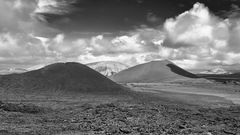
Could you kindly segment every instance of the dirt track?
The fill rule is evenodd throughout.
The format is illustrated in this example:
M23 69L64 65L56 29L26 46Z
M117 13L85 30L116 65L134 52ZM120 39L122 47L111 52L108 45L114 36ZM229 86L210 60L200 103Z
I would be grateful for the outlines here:
M178 100L179 102L183 102L198 105L207 106L205 105L216 106L228 106L233 104L237 104L240 105L240 93L239 86L230 85L214 84L215 83L196 84L186 83L188 84L168 83L134 83L130 84L127 84L127 86L132 88L133 90L143 92L150 92L155 94L158 95L163 98L167 98L170 100Z

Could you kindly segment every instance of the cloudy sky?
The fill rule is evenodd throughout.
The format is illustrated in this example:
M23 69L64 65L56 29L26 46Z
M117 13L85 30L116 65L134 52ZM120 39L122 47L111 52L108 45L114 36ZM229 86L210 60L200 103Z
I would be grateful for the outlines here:
M29 68L56 62L65 61L73 61L83 63L87 63L99 61L118 61L129 65L133 65L154 60L168 59L174 62L180 66L187 69L208 69L219 65L226 66L235 66L240 64L240 2L237 0L0 0L0 68L19 67Z

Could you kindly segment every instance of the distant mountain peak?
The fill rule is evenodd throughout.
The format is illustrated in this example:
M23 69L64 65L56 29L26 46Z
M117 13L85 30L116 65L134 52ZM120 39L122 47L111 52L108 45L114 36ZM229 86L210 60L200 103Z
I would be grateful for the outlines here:
M93 69L106 76L110 76L119 72L123 70L128 68L128 66L122 63L113 61L99 61L101 62L96 62L87 64L87 66L88 66Z

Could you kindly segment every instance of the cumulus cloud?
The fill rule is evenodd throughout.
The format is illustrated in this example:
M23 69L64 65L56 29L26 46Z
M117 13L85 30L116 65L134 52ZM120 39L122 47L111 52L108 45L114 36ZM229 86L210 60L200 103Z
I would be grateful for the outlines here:
M78 61L85 64L88 63L96 62L101 61L116 61L124 63L127 65L131 65L132 66L137 65L137 64L146 62L146 58L150 55L153 55L150 53L145 53L129 54L119 54L115 56L109 55L107 55L95 56L90 53L85 54L87 55L81 55L78 57Z
M166 38L162 44L163 48L159 51L166 57L174 60L178 59L195 61L194 63L200 62L203 63L234 63L229 60L232 59L236 59L240 51L239 41L240 33L239 20L235 19L234 20L228 19L222 19L216 16L209 11L209 9L202 4L196 3L193 8L179 15L175 18L171 18L166 20L164 24L164 30L166 34Z
M15 34L15 35L8 33L1 33L0 36L0 57L16 57L18 58L22 56L24 57L27 56L36 56L42 55L40 54L44 52L43 51L40 45L40 42L36 40L23 36L19 34Z
M122 33L117 36L111 36L102 34L90 37L73 36L48 26L44 23L37 20L38 14L50 13L56 15L69 13L68 6L75 1L58 0L40 0L36 1L28 0L20 0L6 1L0 0L0 17L5 19L0 19L0 62L9 64L11 63L16 64L39 65L61 61L75 61L85 63L107 60L118 61L132 65L155 60L169 59L184 68L190 68L207 67L216 64L227 64L229 65L239 63L240 55L240 19L235 18L222 19L211 13L209 9L202 4L196 3L193 8L175 17L166 20L162 27L154 28L149 28L145 27ZM156 22L157 20L153 14L148 14L149 21Z
M34 11L37 7L37 5L36 1L32 0L0 0L0 32L16 33L20 33L28 35L30 33L32 33L36 35L46 35L48 36L56 34L60 32L56 29L50 27L45 24L40 22L36 20Z
M92 37L88 43L88 50L86 55L80 56L80 61L85 61L84 59L91 61L102 59L111 60L115 58L120 61L126 62L127 61L133 65L137 63L141 63L153 60L169 59L175 62L185 68L195 68L202 64L202 65L207 67L211 63L230 63L229 56L232 59L237 58L238 55L233 51L230 43L238 39L232 36L240 35L238 34L230 35L237 30L235 26L231 29L232 25L229 20L224 20L210 13L209 9L202 4L196 3L193 8L179 15L175 18L171 18L165 21L163 29L156 29L144 28L129 32L124 35L110 39L101 35L94 37ZM117 58L121 56L121 59ZM234 40L230 39L234 38Z
M44 24L39 22L33 17L34 11L37 5L36 1L30 0L0 0L0 57L1 65L9 64L11 65L18 64L22 63L27 65L31 63L34 64L49 58L49 57L46 53L46 43L43 43L43 39L40 40L34 37L37 35L41 36L42 35L48 36L53 35L59 31L49 27Z
M150 52L154 53L158 52L159 47L160 45L156 42L162 41L164 37L162 32L159 31L154 29L146 28L148 29L141 29L129 32L124 35L115 37L106 37L102 35L100 35L93 37L86 41L88 45L88 52L95 56L106 55L111 55L115 56L119 54L130 54L145 53Z
M30 38L27 37L20 34L1 33L0 36L0 59L1 67L5 65L7 65L11 67L13 66L13 67L17 65L27 65L36 64L41 61L41 62L44 61L45 57L44 59L43 57L45 53L44 49L41 45L41 42L37 40Z
M81 62L82 63L86 63L100 61L105 60L118 61L126 63L130 65L133 65L145 62L151 59L150 56L159 54L159 50L160 44L163 40L164 36L163 33L157 30L148 28L149 29L141 29L132 31L125 34L121 36L113 37L107 37L103 35L94 36L90 38L80 38L72 40L67 37L63 34L59 34L52 38L52 39L40 37L35 37L40 40L50 54L56 54L54 55L63 61L68 61L68 60ZM149 59L146 58L149 57Z
M173 44L167 43L163 45L168 46L173 48L186 47L194 46L192 45L199 46L209 44L211 41L214 35L213 34L213 30L216 25L218 25L218 20L214 17L216 16L211 16L208 9L203 5L199 3L196 3L192 9L181 14L175 18L171 18L166 21L164 25L164 27L167 33L168 37L168 38L172 43Z
M44 24L34 19L41 13L61 14L66 13L65 10L66 6L69 5L69 1L41 0L35 1L29 0L20 0L6 1L0 0L0 17L5 19L0 19L0 42L1 62L16 64L19 60L26 64L35 64L48 63L60 61L76 61L83 62L87 60L92 61L109 59L114 60L114 59L136 64L144 59L143 54L150 53L157 53L159 44L155 44L160 38L162 41L162 33L154 29L140 29L128 32L121 36L113 37L108 37L101 35L85 38L72 38L59 31ZM86 60L80 59L85 58Z

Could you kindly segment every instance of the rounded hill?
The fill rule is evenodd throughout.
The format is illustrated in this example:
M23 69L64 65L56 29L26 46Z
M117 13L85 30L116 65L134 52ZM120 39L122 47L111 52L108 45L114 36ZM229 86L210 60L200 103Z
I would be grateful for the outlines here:
M197 78L197 76L179 67L173 63L167 60L162 60L164 61L154 61L147 63L138 65L128 69L122 71L112 76L111 75L111 79L117 82L122 83L154 83L166 81L171 81L176 79L193 78Z
M77 63L70 62L68 63L58 63L47 66L41 69L28 72L20 74L16 74L6 75L0 77L0 87L5 89L23 91L39 91L72 92L102 92L104 93L118 92L122 90L122 87L111 80L92 69L87 66Z

